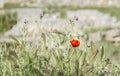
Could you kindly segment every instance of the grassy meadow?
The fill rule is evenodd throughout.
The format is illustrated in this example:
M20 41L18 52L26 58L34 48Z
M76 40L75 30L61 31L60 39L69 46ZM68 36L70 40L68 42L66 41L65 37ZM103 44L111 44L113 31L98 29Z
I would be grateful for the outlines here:
M102 31L100 32L106 31L113 28L109 27L103 28L80 29L77 31L73 29L73 26L72 26L68 28L63 32L56 31L54 32L46 32L41 34L39 41L35 42L27 42L23 40L20 40L13 36L11 38L15 41L10 43L4 42L0 42L0 76L120 76L120 62L119 58L120 54L120 45L116 47L113 43L102 40L101 42L95 43L87 41L84 37L89 33L91 32ZM0 15L0 33L2 34L6 31L12 28L17 22L17 14L15 13L13 14L8 14ZM69 10L85 9L87 8L73 7L74 6L68 7L70 8L64 6L58 9L50 7L48 8L53 10L51 11L45 11L49 13L57 12L61 12L61 17L65 19L66 13L66 11ZM97 8L90 8L92 9L96 9L105 13L110 13L112 16L116 16L118 20L120 19L119 8L115 8L113 7L108 9L106 8L99 8L95 7ZM76 47L72 47L70 41L74 39L76 39L80 41L80 46ZM64 10L59 10L62 9ZM115 27L118 28L120 27Z
M21 41L15 38L16 37L11 37L16 41L12 43L1 43L0 46L1 50L0 53L0 65L1 63L0 75L5 76L89 76L100 76L104 75L111 76L119 76L120 74L120 68L115 64L106 56L105 52L108 51L103 44L98 46L95 44L91 42L86 42L88 41L84 40L83 35L81 32L82 31L74 32L76 31L71 31L72 29L71 30L67 30L64 34L59 32L49 33L42 33L42 35L40 39L39 40L40 45L32 45L35 43L29 42ZM75 38L81 41L79 42L81 43L79 47L72 47L70 43L71 40Z
M17 13L12 13L8 12L4 14L0 14L0 34L5 32L11 29L17 22Z

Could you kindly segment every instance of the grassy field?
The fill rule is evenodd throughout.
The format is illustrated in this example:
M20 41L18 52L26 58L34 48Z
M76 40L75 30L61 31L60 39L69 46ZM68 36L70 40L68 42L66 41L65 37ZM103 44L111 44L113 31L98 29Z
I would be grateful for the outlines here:
M1 9L7 9L20 8L39 8L43 9L43 10L47 8L49 10L44 10L48 13L51 14L56 12L60 12L62 18L66 18L66 12L69 10L74 10L87 9L92 9L97 10L104 13L109 13L110 15L116 17L119 21L120 19L120 13L119 15L120 11L120 8L118 7L86 7L72 6L73 5L67 6L61 6L61 7L49 5L40 7L41 6L35 7L22 6L21 7L19 3L17 4L13 4L15 3L11 4L13 3L6 3L4 7L4 8Z
M102 41L96 43L97 46L102 46L100 45L104 46L104 47L106 51L104 52L106 52L106 56L111 58L114 62L120 65L120 59L119 61L120 53L120 44L116 44L105 40L103 36L102 38ZM87 35L90 33L98 32L98 31L102 33L104 35L105 32L109 30L113 29L117 28L115 29L120 29L120 27L92 27L90 28L91 27L83 29L81 30Z
M119 59L120 53L120 46L116 46L112 43L103 40L103 41L96 43L89 42L84 39L83 36L91 32L102 31L106 31L113 28L109 27L103 28L99 28L81 29L77 31L72 29L72 26L64 31L64 34L56 31L57 32L51 33L42 33L41 37L37 43L33 42L26 42L23 40L19 40L15 37L10 37L15 41L10 43L4 42L0 43L0 76L120 76L120 63ZM0 15L0 33L2 33L12 28L12 27L17 21L16 22L17 15L15 14L9 15L11 14L7 14L3 15ZM51 10L52 11L47 11L45 12L52 13L57 12L61 12L61 17L64 18L66 17L66 11L70 10L87 9L89 8L85 7L87 8L74 7L72 6L68 7L64 6L59 8L57 7L52 8L52 6L47 9ZM119 8L113 8L115 7L107 8L92 8L92 7L89 9L96 9L105 13L109 13L113 16L117 17L118 21L120 19ZM70 41L74 39L76 39L80 41L80 46L76 47L72 47Z
M4 33L6 31L10 30L17 22L17 13L8 13L10 12L3 14L0 15L0 33Z
M89 76L101 76L105 75L110 76L119 76L120 74L120 67L116 64L108 57L114 56L113 54L117 55L117 52L119 51L114 52L119 48L117 47L112 48L113 44L107 43L106 42L96 43L95 44L91 42L86 41L83 37L84 35L82 31L80 30L76 31L71 27L64 32L64 34L56 31L57 32L51 33L42 33L41 37L37 43L37 44L34 42L27 42L20 40L19 40L14 37L11 38L16 42L10 43L0 43L0 75L3 76ZM76 39L80 41L80 46L76 47L72 47L72 46L70 43L71 40L75 39Z
M51 13L60 12L62 18L66 18L66 15L67 11L71 10L75 10L88 9L97 10L103 13L106 13L111 14L109 15L116 17L119 21L120 19L120 13L119 15L120 11L120 8L118 7L86 7L72 6L73 5L67 6L58 7L56 6L52 6L48 5L48 10L46 11L45 9L46 12ZM44 6L43 9L45 8ZM62 10L61 11L61 9L62 9Z

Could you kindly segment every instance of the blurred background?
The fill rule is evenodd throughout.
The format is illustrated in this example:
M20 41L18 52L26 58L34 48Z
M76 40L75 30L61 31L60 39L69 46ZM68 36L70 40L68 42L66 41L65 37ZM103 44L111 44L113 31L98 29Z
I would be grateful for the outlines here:
M25 31L29 32L30 34L29 38L27 39L26 37L26 40L32 40L36 39L36 37L40 35L41 30L39 30L40 26L41 25L45 25L43 26L47 28L47 32L48 31L56 30L65 31L64 29L69 27L69 20L72 20L76 28L77 28L82 31L86 35L86 39L95 43L99 46L104 46L105 48L106 55L111 58L114 62L120 64L120 0L0 0L0 43L4 42L11 42L11 39L9 38L11 35L17 37L17 38L21 38L24 34L23 30L25 27Z

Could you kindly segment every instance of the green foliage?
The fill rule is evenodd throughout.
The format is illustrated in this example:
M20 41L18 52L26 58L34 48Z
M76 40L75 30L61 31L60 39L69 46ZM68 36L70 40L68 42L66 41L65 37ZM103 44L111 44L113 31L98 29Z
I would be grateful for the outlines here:
M89 76L87 75L92 76L119 76L120 74L120 68L114 63L113 62L113 58L112 60L107 57L111 57L110 58L115 55L117 55L118 57L120 47L119 46L113 47L115 46L111 43L103 41L99 43L96 43L96 44L88 42L83 38L84 36L79 29L78 31L72 29L72 26L71 29L65 29L67 30L63 33L62 33L58 31L47 33L42 33L42 35L38 42L39 44L40 45L36 45L35 42L27 42L20 40L19 40L13 36L10 37L14 40L14 42L8 43L2 42L4 43L0 43L0 76ZM16 13L12 14L0 15L0 32L3 32L11 28L17 21L17 14ZM79 47L75 48L73 48L70 44L70 40L74 39L75 37L81 41L81 45ZM85 33L99 31L97 30L105 31L111 29L111 28L107 27L109 28L91 28L90 30L86 29ZM63 17L64 18L68 7L64 6L64 8L62 6L60 10L57 6L55 9L62 12L61 13L61 17ZM72 6L68 8L75 10L80 8L78 7L72 7ZM51 7L48 8L53 10L51 11L54 12L55 12L54 8L53 8ZM65 9L61 11L62 8Z
M0 15L0 33L2 33L12 28L14 24L15 25L17 22L17 13L8 13Z
M4 8L8 9L13 8L19 8L20 7L20 3L5 3Z
M19 8L33 8L31 7L30 7L26 5L21 6L20 3L5 3L4 8L2 9L6 9ZM32 7L34 8L36 7ZM31 3L32 3L32 2L31 1Z
M108 57L114 61L116 63L120 64L119 58L120 54L120 45L116 46L114 46L116 45L110 42L104 41L104 40L96 44L98 46L103 45L105 49L104 48L104 53L106 53L106 57Z
M47 8L49 9L45 12L51 13L58 12L62 12L62 17L63 15L65 19L67 11L72 10L76 11L74 10L88 9L97 10L101 12L111 14L109 15L116 17L119 21L120 19L120 13L119 15L120 11L120 8L118 7L87 7L73 6L72 5L66 6L61 6L57 7L59 6L48 5ZM45 8L47 7L43 7L43 9ZM64 15L63 13L64 11Z
M120 8L114 7L111 7L107 8L94 8L104 13L109 13L110 15L116 17L119 21L120 19Z
M13 36L11 38L16 41L12 43L5 43L5 42L0 44L0 75L3 76L89 76L100 76L104 75L111 76L119 76L120 74L120 68L114 64L113 64L109 58L106 58L104 46L100 47L101 45L100 46L96 46L96 44L87 42L82 37L81 31L76 31L72 29L68 29L64 34L58 31L47 33L42 33L42 35L38 42L39 42L40 45L35 45L34 43L36 42L27 42L19 40ZM74 39L72 38L76 38L80 40L81 41L81 45L79 47L75 48L70 45L70 40ZM90 44L89 46L87 45Z
M43 10L47 7L48 10L45 10L46 12L51 14L56 12L60 12L62 18L65 18L66 16L66 11L70 10L74 10L87 9L94 9L100 11L104 13L109 13L110 15L116 17L119 21L120 19L120 13L119 15L120 11L120 8L118 7L83 7L70 5L68 6L63 5L65 6L58 6L50 5L46 5L48 6L43 7L45 6L41 7ZM6 3L4 7L4 9L17 8L27 8L25 7L30 8L31 8L31 7L25 6L20 6L20 3ZM40 8L38 7L33 7L34 8Z
M102 27L91 27L85 28L83 29L84 33L89 34L89 33L93 33L99 31L104 32L114 28L120 28L120 27L113 27L106 26Z

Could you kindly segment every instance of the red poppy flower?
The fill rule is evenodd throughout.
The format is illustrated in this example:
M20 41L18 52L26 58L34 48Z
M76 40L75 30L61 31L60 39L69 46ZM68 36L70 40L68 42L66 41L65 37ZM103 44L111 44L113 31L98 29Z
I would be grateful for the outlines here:
M71 42L70 40L70 42L73 47L77 47L80 46L80 41L78 40L73 39Z

